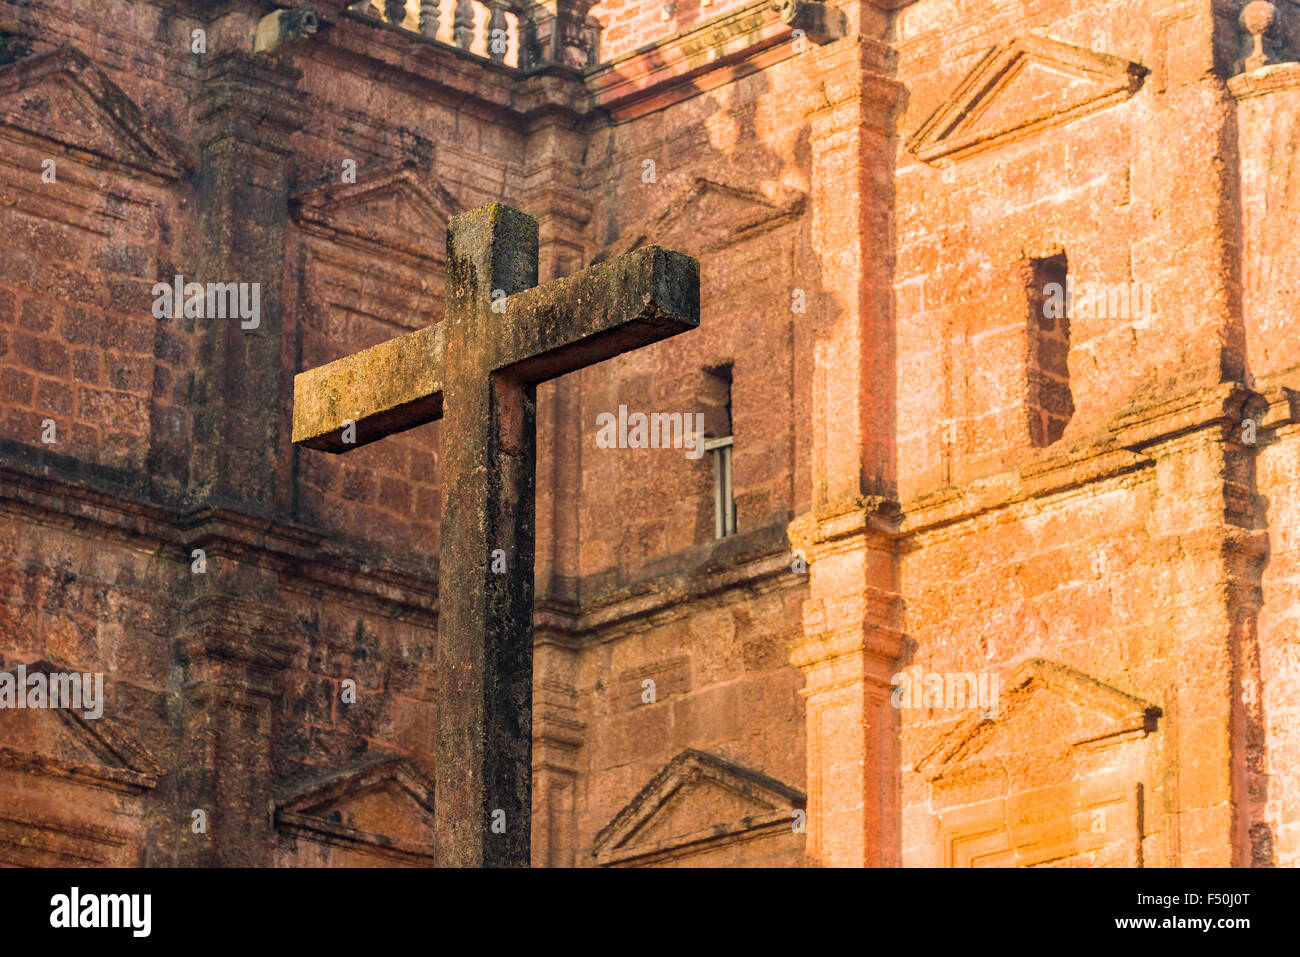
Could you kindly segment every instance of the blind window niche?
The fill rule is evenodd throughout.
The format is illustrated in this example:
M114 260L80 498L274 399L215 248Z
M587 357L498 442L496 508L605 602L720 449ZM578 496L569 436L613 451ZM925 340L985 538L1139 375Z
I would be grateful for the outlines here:
M1030 260L1026 412L1031 447L1041 448L1049 446L1060 439L1075 411L1069 377L1068 358L1070 343L1070 295L1068 259L1062 252L1052 256Z

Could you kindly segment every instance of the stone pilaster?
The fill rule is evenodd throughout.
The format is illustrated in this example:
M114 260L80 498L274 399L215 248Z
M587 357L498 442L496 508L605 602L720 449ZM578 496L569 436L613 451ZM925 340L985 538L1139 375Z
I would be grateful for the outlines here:
M570 490L581 487L581 441L579 379L573 376L538 386L538 424L547 435L538 443L537 480L538 485L534 670L532 862L534 866L574 866L577 839L575 804L584 728L576 707L579 646L573 635L578 597L573 588L578 578L578 508ZM582 192L581 178L585 139L572 105L586 96L575 79L533 78L535 109L529 118L521 200L539 221L539 275L544 281L570 274L586 265L582 234L592 211Z
M559 601L543 599L535 610L533 743L532 864L536 867L574 867L577 842L575 812L576 792L585 728L577 707L577 672L579 665L579 643L572 635L575 608Z
M274 843L267 803L275 789L272 764L273 712L279 694L278 675L289 663L295 648L291 618L266 600L240 599L222 593L221 576L215 572L197 578L178 638L177 655L182 668L180 758L174 798L179 832L177 865L186 866L267 866ZM196 832L194 811L202 811L205 830Z
M898 596L894 543L898 510L884 499L864 499L845 511L825 510L798 518L790 527L791 546L808 561L811 594L803 606L804 636L792 650L791 660L804 674L807 737L808 855L814 863L829 866L896 866L899 862L898 714L890 702L895 664L903 650L902 607Z
M290 486L285 397L291 394L290 370L285 361L282 296L285 271L289 138L304 118L293 92L299 73L272 58L225 47L209 54L203 65L203 87L194 104L201 163L195 189L196 262L184 282L256 284L256 319L236 316L172 319L193 326L197 350L194 395L194 432L188 497L195 506L227 506L233 514L286 512ZM175 641L180 669L181 771L177 795L182 865L255 866L267 864L273 841L266 805L274 789L271 752L273 708L278 692L278 672L287 666L293 649L293 624L276 608L274 581L256 567L257 555L218 555L208 546L206 572L194 575L187 610ZM193 810L205 811L207 834L193 833Z
M534 108L529 118L520 202L537 217L539 233L539 276L542 282L571 274L586 265L583 233L591 214L590 202L583 195L581 179L586 140L573 105L586 96L579 81L556 77L530 79ZM539 443L537 469L537 593L539 600L577 601L565 583L577 580L578 508L569 491L582 485L579 377L570 377L538 385L538 425L548 433L547 440Z
M804 606L804 635L792 651L791 661L804 672L808 765L808 851L811 862L831 866L887 866L899 864L898 714L890 705L891 677L904 644L895 552L894 385L891 200L887 190L894 154L894 116L901 88L886 76L886 46L866 37L852 35L807 52L810 81L805 100L810 123L812 203L810 287L837 290L811 304L796 373L811 400L811 439L802 476L796 476L796 499L806 511L790 525L791 547L808 561L810 595Z
M283 360L282 303L288 207L287 192L290 135L303 120L293 94L298 72L267 58L236 50L214 52L204 65L204 86L194 108L200 136L200 168L196 191L198 245L196 274L185 281L258 284L258 314L255 327L237 317L194 319L200 367L196 370L194 439L190 495L195 502L214 500L263 512L285 507L288 488L287 412L279 397L290 395L290 379Z
M814 337L810 364L805 361L803 375L813 395L812 503L818 506L866 495L893 495L895 382L892 299L893 264L891 198L885 185L891 176L894 151L894 115L902 87L882 75L885 46L863 38L850 37L808 52L811 85L805 96L809 111L812 164L811 242L814 260L804 266L810 287L836 290L836 296L823 296L808 309Z

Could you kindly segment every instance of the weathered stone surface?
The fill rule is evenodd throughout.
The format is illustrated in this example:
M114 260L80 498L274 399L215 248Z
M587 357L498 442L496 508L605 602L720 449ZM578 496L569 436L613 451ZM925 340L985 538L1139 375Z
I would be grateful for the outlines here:
M255 54L256 25L275 5L103 2L76 18L54 0L0 3L0 668L46 660L105 673L114 740L136 742L164 774L106 755L63 721L25 724L0 769L5 863L276 864L436 861L426 782L469 796L460 811L477 815L478 742L525 736L515 685L480 687L473 674L522 671L513 630L437 649L438 620L472 600L507 618L525 594L485 580L488 548L534 549L531 856L534 864L1293 865L1300 863L1300 545L1300 329L1295 322L1300 27L1291 4L1250 4L1012 5L893 0L841 5L848 36L822 44L793 36L770 1L536 3L499 63L477 33L456 49L451 8L421 37L415 5L374 4L393 24L320 0L318 31ZM552 295L523 288L562 275L565 301L588 308L583 267L607 260L606 293L672 274L662 253L617 258L650 241L699 258L701 328L581 369L547 337ZM596 444L597 415L699 412L731 445L738 535L714 541L713 457ZM446 261L447 221L491 202L537 214L536 262ZM806 831L744 831L762 813L698 779L647 803L678 755L694 751L779 784L754 801L806 816ZM262 326L152 314L154 282L260 282ZM999 675L1005 708L893 707L894 676L917 668L942 679ZM1065 322L1043 323L1041 278L1063 267L1076 284L1151 289L1151 311L1080 309ZM655 334L639 294L616 294L568 334L599 352ZM375 346L397 375L376 378L344 360L336 407L293 408L293 375ZM442 679L462 698L493 702L494 720L440 742ZM456 379L447 301L470 295L465 338L492 345L472 378ZM649 809L645 838L612 855L597 840L625 811ZM1113 722L1094 685L1160 709L1152 727ZM294 448L294 435L329 449L352 413L361 441L405 429L340 456ZM503 527L490 512L510 493L536 503L532 521ZM955 734L970 751L936 775L926 758ZM504 314L475 297L496 269L511 294ZM468 555L472 581L438 580L438 555ZM697 855L685 841L713 826L728 832ZM447 335L441 373L418 343ZM527 804L520 778L486 785ZM784 789L807 794L806 807L770 803ZM476 536L443 542L443 520Z
M441 596L437 645L440 715L435 753L457 757L437 764L434 855L440 863L459 866L527 866L531 861L532 691L536 384L699 326L699 264L681 254L650 247L537 287L537 220L496 203L453 217L447 227L448 307L442 323L298 376L295 382L295 441L328 451L348 451L354 425L358 445L445 415L454 443L446 452L439 559Z
M337 453L441 417L446 344L444 326L437 324L297 375L294 381L293 442L310 448ZM346 444L341 436L347 422L356 426L354 440Z

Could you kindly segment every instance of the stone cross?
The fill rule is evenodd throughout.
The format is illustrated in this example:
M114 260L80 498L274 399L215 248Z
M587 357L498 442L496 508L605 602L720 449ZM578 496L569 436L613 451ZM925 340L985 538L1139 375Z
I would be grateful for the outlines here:
M528 866L530 841L536 384L699 326L699 264L691 257L652 245L538 287L538 228L536 219L504 205L493 204L453 217L447 228L447 299L444 321L295 376L292 441L309 448L339 453L435 419L443 418L438 635L435 646L438 681L434 831L438 863L449 866Z

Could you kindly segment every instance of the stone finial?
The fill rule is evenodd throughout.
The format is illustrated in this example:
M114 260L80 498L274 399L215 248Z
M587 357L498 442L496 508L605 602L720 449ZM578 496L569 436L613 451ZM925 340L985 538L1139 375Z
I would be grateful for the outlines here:
M288 43L314 35L319 28L320 20L319 13L310 7L277 10L260 19L255 29L253 47L254 53L268 53Z
M781 20L795 30L802 30L805 36L813 43L822 45L844 37L847 32L846 16L840 9L831 5L810 0L774 0L772 5L779 13Z
M1252 72L1261 68L1270 62L1264 47L1264 38L1274 26L1277 12L1275 6L1266 0L1252 0L1242 11L1240 21L1243 28L1252 36L1252 50L1245 58L1242 64L1245 72Z
M522 9L520 22L521 48L519 58L520 65L529 68L552 63L584 70L596 62L599 47L600 23L588 15L593 0L529 0Z

